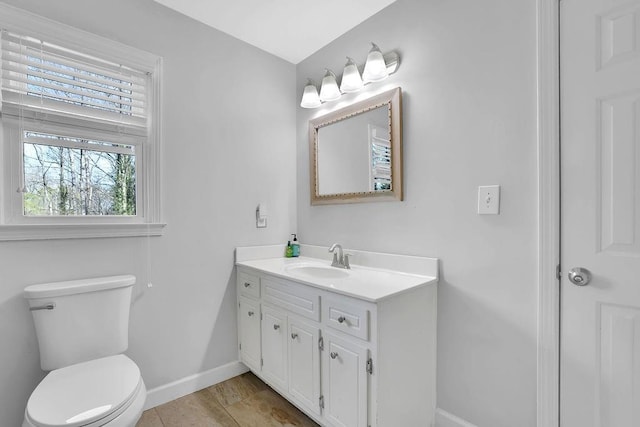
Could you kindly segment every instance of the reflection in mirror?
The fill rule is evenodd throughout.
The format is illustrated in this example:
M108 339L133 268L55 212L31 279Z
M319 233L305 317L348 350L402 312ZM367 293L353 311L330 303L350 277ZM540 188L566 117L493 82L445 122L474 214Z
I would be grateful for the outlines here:
M347 120L342 120L318 129L317 148L317 175L323 178L318 180L318 195L324 195L389 190L391 182L391 167L390 134L388 122L388 106L384 105L351 117Z
M401 166L402 162L401 137L401 94L400 87L316 119L310 121L311 179L311 204L344 203L389 200L402 200Z

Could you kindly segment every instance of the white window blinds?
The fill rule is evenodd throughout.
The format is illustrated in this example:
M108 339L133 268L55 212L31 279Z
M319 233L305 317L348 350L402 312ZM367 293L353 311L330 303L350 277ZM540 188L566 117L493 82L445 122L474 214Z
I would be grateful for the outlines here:
M2 30L1 34L2 68L2 114L30 118L55 116L54 121L62 117L75 122L80 121L83 126L116 131L120 133L142 136L147 136L150 75L146 72L49 43L39 39Z
M370 145L371 171L370 175L371 179L370 183L372 191L391 190L391 172L392 164L391 159L392 153L391 151L390 130L374 125L370 125L369 129L370 139Z

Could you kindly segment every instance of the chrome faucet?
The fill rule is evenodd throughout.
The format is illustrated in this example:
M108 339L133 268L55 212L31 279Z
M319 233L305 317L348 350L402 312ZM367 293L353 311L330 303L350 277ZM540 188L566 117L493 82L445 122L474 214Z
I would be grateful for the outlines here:
M346 269L350 269L349 258L349 254L344 254L342 246L339 244L335 243L329 248L329 252L334 254L333 259L331 266Z

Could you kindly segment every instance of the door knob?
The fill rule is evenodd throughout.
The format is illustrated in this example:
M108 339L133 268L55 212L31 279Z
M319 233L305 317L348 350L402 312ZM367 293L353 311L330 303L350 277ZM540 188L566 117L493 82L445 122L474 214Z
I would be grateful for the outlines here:
M592 276L590 271L588 269L577 267L570 270L568 274L569 280L574 284L578 286L583 286L587 285L590 281Z

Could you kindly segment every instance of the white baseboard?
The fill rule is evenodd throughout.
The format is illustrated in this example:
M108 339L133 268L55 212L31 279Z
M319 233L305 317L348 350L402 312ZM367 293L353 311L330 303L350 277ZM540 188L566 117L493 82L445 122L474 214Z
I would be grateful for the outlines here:
M234 361L216 368L186 377L164 385L148 390L147 397L144 407L145 410L152 408L176 399L244 373L249 370L245 365L238 361Z
M435 427L478 427L466 421L437 407L435 417Z

